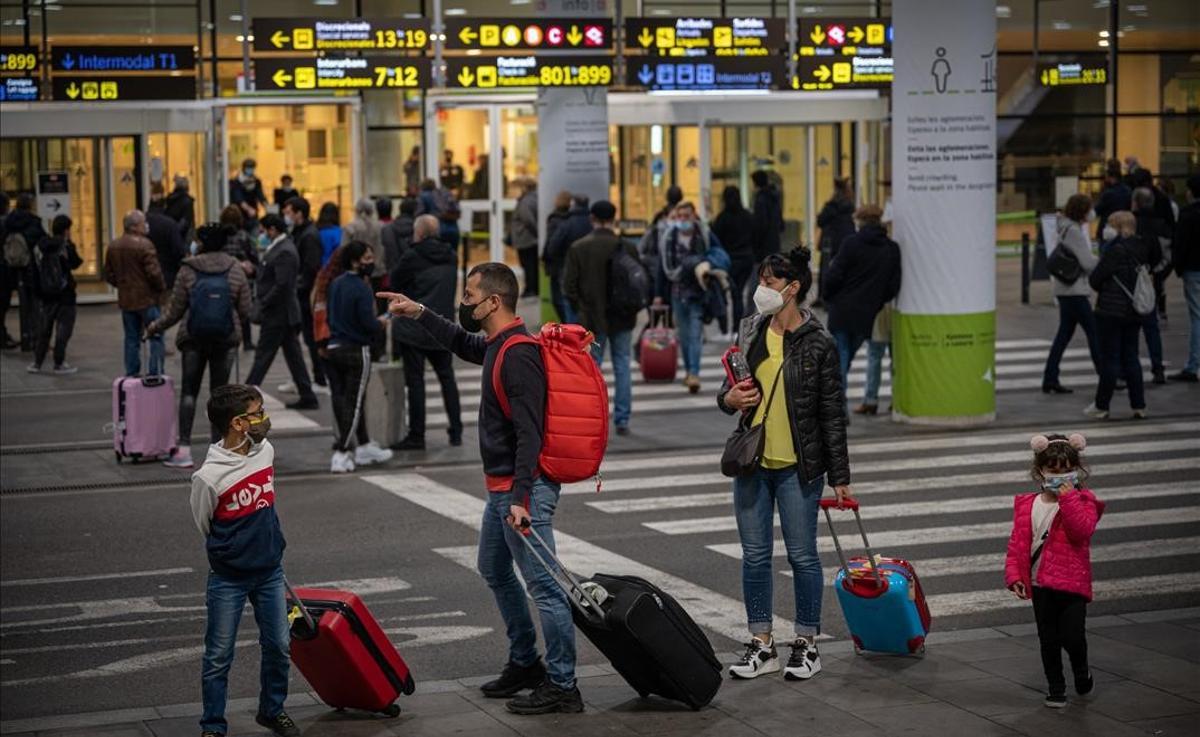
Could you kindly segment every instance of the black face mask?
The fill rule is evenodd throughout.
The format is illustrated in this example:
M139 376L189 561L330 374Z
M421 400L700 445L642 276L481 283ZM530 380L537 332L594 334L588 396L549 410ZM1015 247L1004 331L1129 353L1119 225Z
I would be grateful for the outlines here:
M369 264L362 264L358 267L357 272L360 276L369 277L373 274L374 270L374 263Z
M474 311L482 302L474 304L468 304L464 302L460 304L458 314L459 324L467 331L472 333L479 332L482 328L482 320L473 316Z

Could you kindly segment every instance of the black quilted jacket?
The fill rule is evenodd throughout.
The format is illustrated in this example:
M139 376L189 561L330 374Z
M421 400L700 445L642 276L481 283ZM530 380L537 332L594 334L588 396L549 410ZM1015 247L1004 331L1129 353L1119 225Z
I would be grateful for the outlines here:
M783 386L800 476L806 483L826 473L828 486L851 484L846 433L846 400L842 385L839 359L835 342L816 317L809 314L805 323L785 336ZM753 315L741 321L738 344L754 371L767 356L765 330L769 320L760 315ZM726 379L717 397L718 406L729 415L736 411L723 403L730 386ZM764 397L769 388L763 387Z

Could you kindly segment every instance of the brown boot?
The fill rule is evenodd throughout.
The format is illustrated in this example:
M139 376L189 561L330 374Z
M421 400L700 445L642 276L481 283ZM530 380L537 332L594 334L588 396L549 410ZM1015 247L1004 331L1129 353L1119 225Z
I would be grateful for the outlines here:
M864 404L859 405L853 410L854 414L865 415L876 415L879 407L875 404Z

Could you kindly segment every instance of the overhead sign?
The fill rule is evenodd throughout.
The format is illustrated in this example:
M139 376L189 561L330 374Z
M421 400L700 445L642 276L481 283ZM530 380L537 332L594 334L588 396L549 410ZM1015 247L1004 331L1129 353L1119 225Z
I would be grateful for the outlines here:
M255 60L255 83L258 90L300 90L411 89L423 89L430 86L430 63L429 59L391 56L347 57L331 56L315 58L260 58Z
M1039 67L1039 79L1041 86L1048 87L1085 85L1106 85L1108 81L1108 71L1107 66L1102 60L1091 64L1077 63L1061 63Z
M195 67L195 53L192 46L56 46L51 49L51 70L55 72L79 73L86 72L161 72L192 71Z
M644 49L651 53L669 56L740 56L771 55L786 46L786 22L782 19L750 18L628 18L625 23L626 49Z
M5 46L0 48L0 74L8 75L13 74L28 76L36 76L39 66L38 51L35 47L23 46Z
M612 48L612 21L604 18L553 18L549 19L485 18L446 18L445 45L446 49L471 49L494 50L525 49L529 50L556 49L600 50Z
M38 215L45 220L52 220L59 215L70 215L71 209L71 200L69 190L69 179L67 171L38 171L37 176L38 183L36 199L36 204Z
M446 83L448 87L481 88L606 86L613 83L612 58L607 56L549 56L524 55L518 56L447 58Z
M258 51L400 51L425 49L430 41L430 21L422 18L360 18L342 19L320 18L256 18L252 20L253 38L253 50Z
M59 101L95 101L108 102L138 100L196 99L196 84L194 76L147 75L131 76L70 76L59 74L52 79L52 99Z
M786 75L784 60L780 55L773 56L733 57L715 57L704 60L653 58L648 58L644 61L628 58L626 83L632 87L644 87L651 90L668 91L771 90L783 86Z
M799 21L798 52L801 57L810 56L820 57L839 56L890 56L889 50L893 40L892 24L890 18L868 18L846 19L816 18Z
M37 101L40 97L40 89L38 79L29 77L23 77L7 76L0 79L0 102L28 102Z
M793 88L806 91L871 88L888 88L894 79L894 64L892 56L876 57L805 57L800 58L797 67L797 76L793 81Z

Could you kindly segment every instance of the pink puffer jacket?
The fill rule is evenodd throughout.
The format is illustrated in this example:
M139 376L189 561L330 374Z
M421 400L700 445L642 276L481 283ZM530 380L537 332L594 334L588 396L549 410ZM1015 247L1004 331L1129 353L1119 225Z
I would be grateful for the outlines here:
M1041 554L1036 586L1082 595L1090 602L1092 598L1092 578L1090 558L1090 540L1106 505L1089 490L1082 489L1060 496L1059 509L1052 523ZM1032 530L1031 509L1034 501L1040 492L1015 496L1013 528L1008 546L1005 570L1005 584L1008 588L1018 581L1023 582L1027 591L1031 591L1031 558Z

